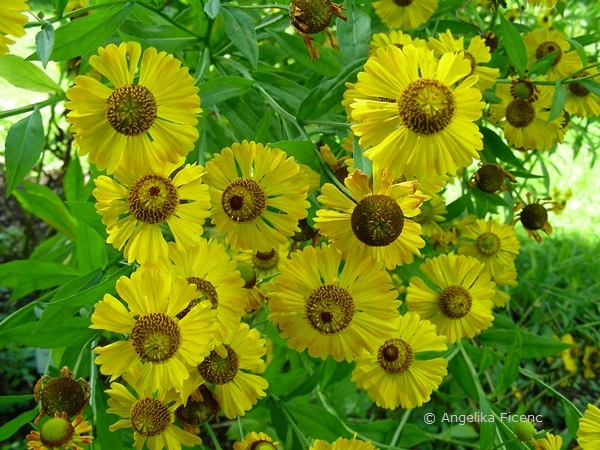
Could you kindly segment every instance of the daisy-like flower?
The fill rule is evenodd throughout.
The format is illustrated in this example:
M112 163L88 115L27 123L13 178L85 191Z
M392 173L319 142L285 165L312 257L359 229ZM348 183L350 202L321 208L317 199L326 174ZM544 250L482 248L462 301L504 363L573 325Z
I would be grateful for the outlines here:
M423 201L428 198L417 191L417 182L409 182L394 184L392 174L384 170L381 175L375 174L373 191L369 186L369 177L359 171L354 172L344 181L353 198L348 197L332 184L325 184L322 189L322 195L317 199L328 208L319 210L315 219L316 226L321 234L327 236L335 247L339 248L344 256L348 256L350 249L358 248L361 254L384 263L387 269L392 269L399 265L412 262L414 255L420 255L419 249L426 244L420 236L422 227L409 218L417 216L420 212L419 208Z
M421 213L413 219L414 221L420 225L422 230L422 236L429 237L436 235L438 235L443 232L442 226L438 225L446 220L445 216L447 212L446 206L444 201L441 197L437 196L429 201L424 202L420 207Z
M494 317L491 312L493 305L492 301L495 291L495 286L486 272L483 264L471 257L450 253L426 260L421 266L421 271L437 288L433 291L421 278L413 277L407 291L406 303L409 309L435 324L440 335L447 336L449 344L455 343L463 337L471 338L481 331L491 326Z
M323 440L315 440L309 450L379 450L369 441L365 442L361 440L356 439L356 435L352 439L348 439L340 437L334 443L330 444Z
M479 78L475 87L483 91L492 87L495 83L499 75L499 69L487 67L480 65L491 61L490 49L486 44L485 40L478 36L473 37L468 46L465 50L464 37L460 37L456 40L449 29L445 31L447 32L438 34L438 40L430 36L427 46L434 51L436 56L439 57L448 52L463 54L469 61L472 69L468 75L477 75Z
M268 277L273 276L279 272L279 265L286 260L288 255L290 252L290 246L286 244L278 247L277 249L273 248L269 251L265 252L243 251L238 254L235 259L240 262L245 262L251 264L255 270L256 275L259 280Z
M374 11L389 28L400 28L404 30L409 30L415 28L428 21L438 7L438 0L380 0L373 3Z
M388 274L383 270L382 265L356 251L351 251L344 263L340 251L329 245L320 248L306 247L303 251L294 253L281 267L281 274L275 281L275 290L269 302L271 313L268 318L278 326L289 347L302 352L306 348L311 356L326 359L329 354L337 361L344 359L348 361L361 354L364 348L372 350L378 341L383 341L394 329L392 320L399 316L397 310L400 304Z
M569 372L573 373L577 371L580 352L579 348L576 343L572 335L567 333L561 337L561 342L572 345L572 347L562 351L561 356L565 369Z
M528 58L528 69L541 58L554 52L557 52L553 62L546 74L549 80L554 80L568 76L581 69L582 65L581 59L576 51L569 51L570 45L561 32L553 30L543 29L536 29L523 36Z
M28 20L27 16L22 12L30 10L26 0L4 0L0 9L0 56L7 54L9 51L8 45L12 45L15 41L6 36L21 37L25 35L25 31L24 27Z
M57 411L54 416L43 423L39 431L32 431L27 436L28 441L27 446L27 450L55 450L60 449L83 450L78 444L83 444L87 445L92 443L93 436L82 434L92 432L92 427L88 422L83 420L81 415L77 415L73 421L69 423L67 413L59 414Z
M588 404L587 408L584 412L584 417L579 419L579 428L577 432L577 442L582 450L598 450L600 447L600 409L592 404Z
M460 244L457 253L473 257L484 263L486 271L493 277L500 275L507 268L512 266L519 252L520 247L513 226L509 225L501 224L496 220L488 220L478 219L472 225L467 227L462 231Z
M585 346L582 362L584 366L584 378L589 379L596 379L599 374L600 376L600 351L597 347L593 346Z
M207 186L200 183L205 170L201 166L187 165L177 172L174 165L164 164L159 170L118 170L116 180L106 176L101 176L94 180L96 187L92 193L97 200L96 208L107 228L108 237L107 242L120 251L124 247L124 255L130 263L136 261L141 264L153 264L168 257L168 247L159 227L165 223L173 234L178 250L183 251L198 245L203 230L202 225L209 214L210 199Z
M374 400L378 406L392 410L400 406L404 408L415 408L429 401L431 394L440 384L447 373L447 362L444 358L424 359L417 359L417 355L421 352L430 352L443 351L447 349L445 336L437 336L435 326L428 321L422 321L417 313L409 312L395 321L395 330L385 342L381 343L375 352L364 352L361 356L356 358L356 367L352 374L352 380L361 389L366 390L370 398Z
M307 216L307 210L310 205L306 199L308 188L307 176L291 156L289 159L284 151L244 140L241 144L235 143L229 148L225 148L206 165L207 173L203 181L210 186L211 210L212 219L219 233L225 234L225 241L234 251L251 249L255 251L267 252L286 243L286 236L290 236L298 230L297 221Z
M569 113L580 117L595 117L600 116L600 96L586 88L581 82L572 83L566 84L567 92L567 96L565 108ZM596 69L588 69L590 70L583 71L574 76L573 79L576 79L589 76L594 75L591 79L597 82L600 81L600 72Z
M235 442L233 448L235 450L277 450L278 442L274 442L271 437L264 433L260 432L258 433L254 432L250 432L245 436L243 440Z
M103 347L95 347L94 352L98 355L94 361L101 366L100 371L105 375L111 375L111 382L141 363L141 367L138 381L141 387L149 386L166 390L173 388L181 390L183 386L183 381L188 378L188 366L196 366L212 349L216 328L215 321L216 311L211 309L211 304L207 301L197 304L180 320L176 316L198 297L195 286L161 271L140 269L128 278L124 276L116 282L116 290L128 308L110 294L106 294L103 299L95 305L95 310L91 317L92 324L89 328L109 331L129 336L124 340L120 340Z
M520 220L527 233L530 238L534 238L539 244L543 240L538 231L543 231L546 235L550 235L553 229L548 220L548 211L554 210L556 206L555 202L551 201L551 197L547 197L533 201L531 192L526 193L527 203L520 201L516 204L513 210L517 213L512 222L513 225Z
M510 85L506 84L497 85L496 95L500 98L501 102L490 106L490 118L503 126L505 138L512 147L521 150L549 150L558 140L558 131L561 123L556 119L547 124L552 96L552 91L549 86L535 85L529 80L516 78L512 80Z
M191 370L189 379L184 383L184 387L181 393L182 398L188 398L197 387L206 382L214 386L214 396L226 417L232 419L238 416L244 416L259 399L266 396L264 390L268 388L268 382L262 377L251 372L261 372L266 364L262 358L267 352L265 340L261 339L259 330L249 328L248 324L242 322L237 328L231 329L223 344L217 347L198 365Z
M246 293L243 288L245 283L236 268L236 262L230 259L223 245L213 241L201 240L200 244L190 250L179 250L175 244L169 243L169 257L173 264L168 266L175 275L183 278L196 287L198 297L177 315L182 319L195 305L205 300L209 300L213 309L217 312L216 318L218 325L218 332L215 336L215 345L220 344L230 329L237 328L243 315L247 304Z
M113 173L120 164L132 168L149 162L151 167L158 169L167 161L171 163L181 163L186 154L193 149L193 145L198 136L196 116L201 112L198 91L193 78L175 57L164 52L158 53L155 48L149 48L141 55L141 45L135 41L118 45L111 44L98 50L98 55L91 56L89 64L107 78L113 87L109 88L93 78L85 76L76 77L74 86L68 90L65 106L70 111L67 116L81 155L85 155L102 170ZM141 61L138 80L135 84L135 74L141 56Z
M179 405L178 396L174 391L163 390L152 387L142 387L136 382L134 377L127 376L126 381L134 389L136 396L120 383L111 383L110 388L105 392L109 395L107 412L118 415L123 418L109 427L110 431L126 428L133 428L134 444L137 450L142 450L145 446L151 450L161 450L165 448L169 450L180 450L182 446L191 447L202 444L202 439L174 425L175 416L174 412Z
M562 439L560 436L554 435L548 432L547 432L544 438L537 439L533 441L533 445L535 450L561 450L562 446Z
M431 50L406 44L402 50L392 45L380 50L365 63L364 72L359 73L355 91L367 98L358 98L351 104L353 120L360 122L351 126L356 136L360 136L360 145L367 149L364 154L378 166L388 168L397 178L403 175L409 179L414 176L420 179L432 175L455 174L458 168L468 166L483 147L482 136L475 122L480 118L485 104L481 101L481 92L473 86L477 81L477 77L467 77L471 70L470 61L461 54L445 53L438 62Z
M379 33L372 35L370 46L370 54L371 56L376 53L377 49L382 48L386 49L388 45L393 45L401 49L406 45L412 44L416 47L422 47L426 45L426 41L419 38L412 38L410 35L398 30L394 30L386 33Z
M213 393L204 385L200 385L190 396L186 401L175 410L175 415L184 430L194 434L198 435L200 431L199 426L212 418L217 416L220 410L220 407Z

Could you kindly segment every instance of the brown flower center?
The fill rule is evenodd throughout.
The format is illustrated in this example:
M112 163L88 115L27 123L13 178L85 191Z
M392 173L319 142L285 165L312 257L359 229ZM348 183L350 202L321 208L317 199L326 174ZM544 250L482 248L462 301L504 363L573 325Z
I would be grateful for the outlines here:
M402 339L393 338L388 340L382 345L379 348L377 357L380 367L385 371L391 374L399 374L405 372L412 364L414 356L412 347Z
M524 128L530 125L534 120L536 116L535 108L526 100L520 99L516 99L509 103L506 109L506 119L509 124L516 128Z
M436 134L442 131L450 124L454 117L455 113L455 100L451 91L448 87L437 80L431 79L419 79L408 84L401 96L398 102L398 111L401 122L410 130L419 135L429 135Z
M146 132L150 129L157 117L157 104L154 95L146 87L138 85L124 85L115 89L106 101L105 110L105 114L108 121L115 131L126 136L136 136Z
M158 175L145 175L137 180L128 190L127 201L131 214L139 221L149 224L156 224L161 223L168 219L176 212L179 201L179 195L177 189L168 178Z
M179 421L191 425L199 425L209 420L212 416L217 414L219 410L219 406L212 393L205 385L200 385L198 389L200 396L202 399L198 401L189 397L185 406L181 405L176 409L175 414Z
M501 168L495 164L485 164L477 170L475 178L477 187L484 192L492 194L499 190L502 186L504 179L504 174Z
M170 423L170 413L165 403L155 398L142 398L133 405L131 410L130 419L132 427L135 431L144 436L154 436L162 434L168 427Z
M40 442L49 449L60 448L65 448L75 434L75 431L72 425L66 420L60 417L56 417L50 419L43 424L40 433Z
M475 245L479 253L486 257L490 257L496 255L500 250L501 246L501 242L498 236L494 233L486 232L478 236L476 240Z
M413 2L415 0L393 0L393 3L398 6L401 7L405 7L410 6Z
M86 405L86 400L83 387L78 382L71 378L59 377L51 380L43 386L40 397L42 406L48 415L52 416L56 413L66 412L69 417L80 413Z
M548 213L544 206L538 203L533 203L525 206L521 212L520 220L524 227L529 230L538 230L543 229L546 224L548 220Z
M471 308L472 304L472 298L469 292L463 286L452 285L443 289L439 294L438 305L441 313L447 317L454 319L459 319L467 315Z
M226 384L234 379L238 371L239 367L238 357L234 350L227 344L223 344L223 346L227 352L227 356L223 357L214 349L202 362L197 368L201 376L207 381L216 385Z
M324 285L319 287L310 294L307 301L305 314L307 320L314 330L326 335L335 334L345 330L350 324L354 316L355 310L354 302L351 296L347 290L338 286L332 285Z
M580 81L575 83L571 83L567 85L569 90L574 96L580 97L584 97L589 96L590 92ZM590 74L586 71L582 71L579 75L573 78L581 78Z
M357 204L352 213L351 218L351 228L358 240L367 245L372 246L387 246L396 240L403 230L404 224L404 214L402 210L395 200L388 196L384 195L371 195L364 198Z
M223 192L221 199L221 204L226 215L232 220L239 222L248 223L253 221L259 217L266 209L267 198L263 189L256 181L243 177L236 179L227 186Z
M539 45L536 50L535 55L538 60L545 56L557 51L557 53L552 63L552 67L553 66L557 65L560 61L562 57L563 53L561 48L559 44L555 42L551 41L546 41Z
M253 256L252 261L255 267L261 270L268 270L272 269L276 267L279 261L279 253L274 249L269 250L271 251L265 252L258 252Z
M167 361L176 353L180 346L181 340L181 336L180 329L176 321L163 312L154 312L140 317L136 322L132 329L130 337L134 350L140 358L142 362L158 363Z

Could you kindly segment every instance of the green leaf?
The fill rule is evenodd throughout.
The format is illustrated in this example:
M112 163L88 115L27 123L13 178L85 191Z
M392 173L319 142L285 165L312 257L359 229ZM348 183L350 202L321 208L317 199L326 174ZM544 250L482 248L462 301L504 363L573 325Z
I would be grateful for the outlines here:
M106 227L102 222L101 216L97 212L94 202L72 202L68 201L66 203L69 208L79 220L81 222L85 223L93 228L97 232L99 236L106 240L108 236L106 231Z
M92 338L101 334L101 331L89 329L91 323L89 318L75 317L63 321L54 328L50 330L35 330L37 326L37 321L28 323L14 328L8 331L0 333L0 347L4 346L10 343L32 347L41 348L53 348L82 345Z
M483 140L484 148L490 152L500 160L515 167L521 167L522 165L521 161L515 156L513 152L495 132L488 128L479 128L483 135Z
M271 148L278 148L284 151L287 155L295 158L298 163L305 164L315 171L320 172L319 163L315 151L315 144L307 141L282 141L269 144Z
M515 329L514 335L515 339L507 353L507 358L504 360L502 369L499 376L497 383L494 390L495 396L500 395L504 389L512 385L519 375L521 356L522 338L519 329Z
M69 0L53 0L54 9L55 8L58 12L60 17L61 16L62 16L67 5Z
M54 49L50 57L51 60L58 61L62 61L67 60L88 52L95 51L109 39L126 19L133 6L133 2L121 6L119 5L99 11L72 21L55 30L55 38Z
M522 338L522 358L528 359L537 358L541 358L557 354L571 347L571 344L566 344L556 339L538 335L528 332L521 332ZM490 329L480 334L478 340L508 354L511 345L515 342L515 335L519 330L500 330Z
M204 9L205 13L212 19L213 19L219 14L220 8L220 0L207 0L209 1L205 4Z
M42 118L39 110L35 108L32 114L16 123L10 127L6 140L6 173L7 181L6 196L8 197L29 172L38 160L44 148L45 139Z
M271 124L272 109L268 108L259 123L254 132L253 141L258 142L264 142L268 140L270 126Z
M118 416L106 412L108 408L107 399L108 396L105 392L105 386L98 382L93 386L94 398L97 412L95 424L95 433L94 444L98 444L101 449L120 450L123 448L123 431L121 428L110 432L109 427L118 420Z
M77 228L77 221L67 208L62 200L48 187L27 181L23 181L23 186L27 190L23 191L14 191L15 196L24 209L35 215L54 228L72 240L76 240Z
M471 196L467 193L447 205L446 210L447 208L446 220L449 221L460 216L464 210L465 211L471 203Z
M311 393L315 387L319 384L323 370L323 365L320 365L319 368L298 386L290 392L280 399L283 401L286 401L292 398L306 395Z
M253 68L256 70L258 63L259 48L258 47L257 37L253 22L250 16L241 10L234 8L221 8L220 12L224 21L225 30L231 41L235 46L248 60Z
M433 440L433 438L418 427L418 426L411 424L406 424L402 430L398 444L400 447L407 448L413 448L418 446L426 442Z
M70 160L64 178L64 182L63 186L65 195L67 202L85 202L88 196L85 187L85 182L79 157L75 156Z
M332 442L340 437L351 438L350 434L343 426L339 419L327 411L320 407L311 405L297 404L291 403L286 405L296 422L299 428L305 432L305 434L315 439L321 439Z
M254 84L254 80L249 80L241 77L229 76L223 76L208 81L200 86L200 93L202 100L202 108L209 108L212 106L217 105L229 99L242 96L249 92Z
M488 422L488 421L480 423L479 450L492 450L495 438L496 428L495 422ZM490 405L483 392L480 392L479 401L479 410L481 411L482 415L487 417L492 415L492 410Z
M355 3L357 2L350 0L346 0L343 4L345 8L344 14L346 15L347 21L337 18L337 35L341 51L344 56L346 61L355 61L362 58L366 58L369 52L371 36L371 20L368 14L364 12L362 8Z
M335 78L327 81L314 88L301 104L296 117L301 120L314 120L320 118L336 106L340 105L343 99L343 94L346 90L346 82L356 80L356 75L363 67L365 60L359 59L346 66Z
M542 75L546 74L554 62L554 61L558 52L558 50L546 55L539 59L529 68L528 73L528 77L534 74L538 75Z
M503 14L499 14L501 22L501 33L504 40L504 45L509 61L516 69L520 76L523 76L528 62L526 49L524 43L520 34L512 24L506 20Z
M50 22L45 21L42 26L41 31L37 33L36 38L36 51L41 62L44 68L46 68L48 62L51 54L53 50L55 37L54 28Z
M311 61L309 53L304 44L302 39L298 36L293 36L283 32L275 32L267 29L268 33L291 58L310 69L320 74L330 77L334 77L340 72L340 67L332 53L334 51L327 49L325 50L317 44L316 45L320 52L320 59Z
M588 65L588 60L587 53L584 48L582 44L578 41L574 39L566 39L577 52L584 67Z
M10 396L4 396L0 397L0 405L19 403L27 402L31 400L33 400L34 396L32 395L14 395Z
M588 79L580 81L581 84L592 93L598 96L600 96L600 82L595 81L590 79Z
M93 270L103 268L106 264L108 260L107 256L105 240L89 225L84 222L80 222L78 227L76 249L76 256L78 267L82 273L87 273Z
M460 352L448 363L448 370L454 379L461 388L471 399L476 400L478 399L478 393L474 383L473 384L471 373L464 357Z
M0 428L0 441L4 442L12 436L23 426L27 424L33 420L38 414L38 408L36 407L35 409L25 412L8 422Z
M563 398L561 398L561 402L566 424L568 429L571 436L577 436L577 432L579 428L579 420L582 416L582 414L572 403L567 401Z
M2 286L13 289L12 298L19 298L31 292L45 289L63 284L71 280L79 275L79 271L69 266L53 262L26 260L18 260L5 263L0 265L0 279L2 279Z
M552 99L550 112L546 123L549 123L558 118L562 114L566 102L567 94L566 90L561 84L560 78L558 79L555 86L554 93Z
M35 92L49 93L62 92L60 86L49 77L45 72L30 61L26 61L22 58L15 55L8 54L0 57L0 76L13 85L20 88Z

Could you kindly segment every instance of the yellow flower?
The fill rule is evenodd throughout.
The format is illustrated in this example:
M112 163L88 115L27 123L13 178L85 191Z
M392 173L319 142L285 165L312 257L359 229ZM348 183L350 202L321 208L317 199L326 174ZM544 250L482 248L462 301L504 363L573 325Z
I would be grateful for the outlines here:
M474 258L451 253L446 255L441 255L426 261L421 266L421 270L429 280L437 286L436 290L431 289L423 280L417 277L412 278L407 292L406 303L409 309L419 314L423 319L427 319L437 326L437 332L441 335L447 336L449 344L455 343L463 337L471 338L481 331L491 326L494 317L491 312L493 305L491 300L495 292L495 286L486 272L484 265Z
M517 78L512 80L511 84L498 84L495 94L500 98L501 102L490 106L490 118L494 121L500 123L504 130L505 137L509 144L519 150L549 150L558 140L558 131L561 123L556 119L547 124L552 95L552 91L549 86L535 85L530 80Z
M326 441L317 439L313 443L309 450L379 450L369 441L366 442L356 439L356 436L351 439L346 439L341 437L331 444L327 443Z
M394 330L392 320L398 316L399 301L395 300L397 295L389 277L380 264L352 250L344 263L340 251L329 245L320 248L306 247L303 251L294 253L281 267L281 274L275 281L275 290L269 303L271 312L268 318L278 326L289 347L302 352L306 348L311 356L326 359L329 354L337 361L344 359L350 361L361 353L363 348L371 350Z
M117 281L115 289L128 308L110 294L106 294L103 299L95 305L95 310L91 317L92 324L89 328L109 331L129 336L127 338L102 347L97 347L93 350L98 355L95 360L102 374L111 376L111 381L141 364L138 382L141 387L149 386L166 390L173 388L181 391L183 382L188 376L188 365L195 366L212 350L216 328L215 321L216 311L212 310L210 302L206 301L198 304L181 320L176 317L182 311L197 297L195 286L189 285L185 280L174 278L169 274L158 271L139 269L128 278L124 276Z
M496 220L488 220L478 219L471 226L467 227L462 231L460 244L458 250L458 254L474 257L485 265L485 270L493 277L500 275L508 268L514 265L514 261L518 255L520 246L515 234L514 228L510 225L501 224Z
M421 226L422 230L421 234L426 237L430 237L436 235L438 235L444 231L439 224L445 221L445 214L447 214L446 206L444 201L441 197L437 196L429 201L424 202L421 206L421 213L413 219Z
M21 12L24 11L28 11L29 7L27 4L27 0L3 0L2 5L0 8L0 56L7 54L9 51L8 45L12 45L15 41L7 37L9 35L16 37L21 37L25 35L25 31L24 27L28 20L27 16Z
M562 351L561 355L565 369L569 372L576 372L578 365L578 359L580 351L572 335L570 334L566 334L561 337L561 342L569 344L572 344L572 347Z
M584 367L584 378L589 379L595 379L600 373L600 350L594 346L586 346L584 350L584 355L582 360Z
M517 286L517 273L516 268L514 262L509 266L505 266L503 271L498 273L494 276L491 277L491 279L496 285L496 292L492 300L495 306L501 308L505 306L510 299L510 295L506 292L500 289L500 287L505 286Z
M595 93L593 93L580 82L566 84L567 96L565 108L569 113L580 117L595 117L600 116L600 96ZM596 69L589 69L579 73L572 78L575 79L594 75L591 79L596 82L600 81L600 72Z
M549 80L554 80L565 77L572 74L582 68L582 63L577 51L569 51L570 45L561 32L553 30L543 29L536 29L523 36L528 58L528 69L541 58L554 52L557 52L553 62L546 74Z
M92 193L97 200L96 208L107 228L108 237L107 241L120 251L125 245L124 254L130 264L135 260L141 264L153 264L168 257L167 243L161 232L160 225L164 223L168 226L180 251L196 246L200 241L204 219L208 217L209 201L208 187L199 182L205 171L201 166L187 165L178 172L174 172L175 166L164 164L160 170L140 170L130 171L122 169L117 172L117 181L104 175L94 180L96 187Z
M287 259L290 252L290 246L286 244L278 247L277 249L273 248L269 251L265 252L245 251L239 252L235 257L236 261L250 263L255 271L258 280L261 280L267 277L271 278L279 273L279 267L281 263Z
M415 28L428 21L438 7L438 0L380 0L373 3L374 11L389 28L400 28L404 30L409 30Z
M192 148L198 136L196 116L201 112L197 88L188 72L174 56L164 52L158 53L155 48L149 48L141 55L141 47L136 41L117 45L112 44L98 50L98 55L91 56L89 64L108 79L114 88L109 88L91 77L83 76L76 77L74 86L68 90L65 106L70 111L67 116L81 155L89 155L90 160L101 170L106 169L109 174L114 172L120 164L132 169L146 163L157 170L166 162L179 164ZM138 84L133 83L140 56L141 60Z
M234 250L252 250L266 252L287 242L285 238L300 230L296 223L307 215L307 209L310 205L306 199L308 188L307 176L296 162L279 149L243 140L242 144L234 143L231 148L225 148L206 165L207 173L204 180L210 187L212 221L216 226L219 233L226 233L225 241Z
M562 446L562 437L554 435L548 432L547 431L544 438L534 440L533 445L535 450L561 450Z
M545 5L548 8L553 7L559 1L557 0L527 0L528 5L529 4L533 4L537 6ZM566 0L559 0L565 3L566 3Z
M230 419L245 415L259 399L266 396L264 390L268 388L268 382L254 372L262 372L266 362L262 359L266 352L265 340L261 338L258 330L249 328L248 324L242 322L238 327L230 330L223 344L217 347L197 366L191 369L189 379L184 382L184 387L181 393L182 400L187 398L197 387L206 382L213 385L214 395L225 416Z
M426 41L418 38L412 38L410 35L398 30L394 30L387 33L379 33L372 35L370 46L370 57L380 48L385 48L389 45L394 45L399 48L402 48L406 45L412 44L416 47L421 47L426 45Z
M82 435L82 433L88 433L92 431L92 427L87 421L83 421L81 415L77 415L73 421L69 423L67 413L60 414L56 412L53 417L44 422L39 431L32 431L27 436L28 441L27 446L27 450L55 450L60 449L83 450L78 444L84 444L88 445L92 443L93 437L89 435Z
M385 170L381 175L375 174L373 191L369 186L369 177L359 171L354 171L344 182L353 197L349 198L336 187L328 183L323 186L321 195L317 199L328 208L319 210L315 219L316 226L323 235L327 236L335 247L340 249L345 257L353 249L359 249L362 257L368 257L384 263L387 269L393 269L398 265L412 262L414 255L420 255L419 249L426 244L420 236L422 227L411 219L420 213L419 207L426 198L417 190L417 182L409 182L394 184L391 174Z
M169 257L173 264L169 267L175 275L186 279L188 283L195 286L197 298L178 314L178 318L182 318L197 304L205 300L209 300L213 309L217 312L216 319L218 326L218 331L215 335L215 345L220 344L227 335L229 330L237 328L243 315L247 304L246 293L243 287L245 283L236 269L236 262L230 259L223 245L213 241L201 240L199 245L189 250L179 250L174 243L169 243Z
M388 168L396 178L403 175L409 179L415 176L419 179L424 179L431 175L455 174L458 168L470 165L483 146L481 134L475 122L480 118L485 104L481 101L481 92L472 86L477 82L477 77L466 77L471 71L470 61L461 54L445 53L438 62L432 51L407 45L401 50L394 46L378 50L376 55L368 59L363 72L359 73L355 89L363 98L358 97L351 105L353 120L360 122L351 126L356 136L360 136L360 145L366 149L365 154L377 167Z
M65 13L89 6L89 0L69 0L65 8Z
M174 412L179 405L176 393L151 387L140 387L133 377L126 376L126 380L133 389L137 395L132 394L125 386L119 383L111 383L110 388L105 392L109 395L107 412L123 417L108 428L112 431L125 428L133 428L134 444L137 450L141 450L146 447L151 450L180 450L182 445L186 447L192 447L203 443L200 438L180 428L173 423L175 418Z
M235 442L233 446L233 450L276 450L277 448L278 442L273 442L272 438L266 434L261 432L258 433L254 432L249 432L243 440Z
M579 419L579 428L577 432L577 442L582 450L596 450L600 449L600 409L592 404L588 404L587 408L584 412L584 417Z
M489 62L491 59L490 49L486 45L485 40L478 36L473 37L468 46L465 50L464 37L455 39L450 30L446 30L446 32L438 34L438 39L430 37L426 46L434 51L436 56L440 57L447 52L463 54L470 62L471 66L471 71L467 76L476 74L479 78L475 87L483 91L492 87L495 83L499 75L499 69L482 66L481 64Z
M421 352L428 352L443 351L447 349L445 336L437 336L435 326L428 321L422 321L417 313L408 312L395 321L395 330L386 341L380 344L375 352L365 352L360 356L356 358L356 367L352 375L352 381L356 382L358 387L368 392L369 397L375 401L378 406L392 410L400 406L404 408L415 408L429 401L432 392L437 389L446 373L447 361L443 358L433 358L421 359L416 356Z

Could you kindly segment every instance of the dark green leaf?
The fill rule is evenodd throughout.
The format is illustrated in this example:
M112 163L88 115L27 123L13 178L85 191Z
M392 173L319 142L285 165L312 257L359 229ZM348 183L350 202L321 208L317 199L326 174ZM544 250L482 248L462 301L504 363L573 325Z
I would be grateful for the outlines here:
M101 334L101 331L92 330L88 328L91 323L89 318L75 317L63 321L51 330L39 330L33 333L37 326L37 321L28 323L14 328L6 332L0 333L0 347L4 346L10 343L32 347L43 348L53 348L82 345L95 336Z
M580 83L587 89L592 93L598 96L600 96L600 82L595 81L590 79L585 79L587 80L582 80Z
M332 442L340 437L350 438L351 436L336 417L319 406L295 404L291 403L286 405L300 429L304 431L306 435L316 439L321 439Z
M8 197L17 186L25 177L33 167L38 160L43 150L45 141L43 124L41 115L39 110L35 108L32 114L16 123L10 127L6 140L6 175L7 179L6 196Z
M495 422L490 422L487 421L480 423L479 450L491 450L493 447L496 431L496 426ZM490 405L488 401L484 395L479 395L479 409L484 417L488 417L492 415L492 410Z
M59 12L59 16L62 16L67 5L69 0L53 0L53 4L55 9Z
M288 424L287 420L282 410L281 405L278 401L274 400L273 396L267 396L267 402L271 419L271 423L277 434L279 440L285 440L287 433L290 428Z
M204 8L205 13L212 19L213 19L219 14L220 8L220 0L208 0L205 5Z
M31 400L33 400L34 396L32 395L14 395L10 396L4 396L0 397L0 405L19 403L28 402Z
M17 87L31 91L45 93L62 92L60 86L56 83L41 69L29 61L26 61L22 58L15 55L8 54L0 57L0 77L3 78L11 84Z
M12 436L23 426L27 424L31 421L38 415L38 411L37 406L35 409L25 412L3 425L0 429L0 441L6 442L6 440Z
M332 50L324 50L317 44L315 44L320 51L320 58L312 62L309 53L302 40L299 36L293 36L283 32L276 32L268 30L269 35L274 38L281 48L294 60L320 74L330 77L334 77L340 72L340 66L332 54Z
M579 428L579 420L582 416L582 413L570 402L568 402L563 399L561 399L562 408L564 413L565 421L568 429L571 436L576 436Z
M369 52L371 36L371 20L368 14L352 0L346 0L343 4L345 8L344 14L346 15L347 21L337 18L337 35L341 51L347 61L355 61L367 57Z
M567 40L577 52L584 67L588 65L588 60L587 53L584 48L582 44L578 41L574 39L567 39Z
M98 445L101 449L120 450L123 448L123 430L119 429L111 432L108 428L115 423L119 418L118 416L105 412L108 408L107 399L107 394L104 392L105 388L101 383L97 383L93 386L95 406L98 412L95 423L95 438L94 443Z
M77 221L67 208L62 200L48 187L27 181L23 181L23 186L27 190L23 191L14 191L14 194L23 208L38 217L51 226L72 240L76 240L77 226Z
M465 194L447 205L446 210L447 208L446 220L449 221L460 216L464 210L465 211L471 203L471 197L469 194Z
M360 71L364 64L364 60L360 59L348 65L333 79L329 80L314 88L301 104L297 114L298 119L303 120L314 120L320 118L332 109L332 108L341 104L343 98L343 94L346 90L346 82L356 80L356 74Z
M296 83L288 78L283 77L276 74L264 72L257 72L253 74L253 76L257 83L267 91L271 95L285 105L289 107L290 112L294 113L298 110L301 103L310 92L307 88Z
M315 387L319 384L323 370L323 365L320 365L318 369L301 383L301 384L294 389L283 397L281 399L282 401L286 401L292 398L306 395L312 392Z
M406 424L402 430L399 442L399 446L405 448L413 448L418 446L421 444L432 440L432 437L426 433L417 426L412 424Z
M64 191L67 202L85 202L87 199L87 193L85 190L85 183L79 157L73 157L69 163L64 179Z
M537 75L543 75L547 73L547 72L553 64L558 51L553 52L544 56L536 61L528 70L528 76L536 74Z
M513 344L510 346L494 391L496 396L502 394L503 390L513 384L518 377L521 359L522 338L519 329L515 329L514 335L515 339Z
M54 46L54 29L51 23L46 21L42 26L41 31L37 33L36 38L36 51L41 62L44 68L46 68L48 62Z
M109 39L126 19L133 6L133 2L105 9L72 21L55 30L55 38L54 49L50 57L51 60L58 61L62 61L67 60L88 52L95 51Z
M517 30L510 22L506 20L503 14L499 14L501 22L501 33L504 40L504 45L509 61L515 68L520 75L523 76L528 62L526 49L520 33Z
M521 356L526 359L535 358L541 358L557 354L571 347L571 344L566 344L556 339L543 336L539 336L528 332L521 332L522 338L522 351ZM496 330L492 329L484 332L479 336L478 340L483 343L487 344L503 352L508 353L511 345L515 342L515 338L516 330Z
M484 147L500 160L515 167L521 167L522 163L514 154L513 152L495 132L488 128L479 128L483 135L483 141Z
M255 130L253 138L254 142L264 142L268 140L269 134L269 130L271 123L272 109L268 108L259 123Z
M229 99L242 96L249 92L254 84L254 81L239 77L229 76L223 76L208 81L200 86L200 93L202 100L202 108L209 108L212 106L217 105Z
M543 178L543 176L541 175L532 174L528 172L516 170L515 170L508 171L510 174L517 178Z
M68 201L66 204L78 220L85 223L93 228L98 234L101 237L105 240L108 236L106 231L106 227L102 222L101 216L98 214L94 203L90 202L72 202Z
M97 269L103 268L107 262L106 244L104 239L100 237L96 231L89 225L84 222L80 222L78 227L76 249L76 255L77 263L81 273L87 273Z
M448 367L449 372L457 383L465 393L474 400L478 400L478 393L474 383L473 384L471 373L463 355L459 353L449 362Z
M221 8L220 12L223 18L226 32L235 46L248 60L253 68L256 69L258 64L258 57L259 51L256 33L253 22L250 16L241 10L234 8Z
M559 117L562 113L566 102L567 94L566 90L561 84L560 78L558 79L555 86L554 93L552 99L550 112L546 123L549 123Z
M267 379L269 383L269 390L271 394L280 397L286 395L301 385L309 376L309 372L303 368L299 368L280 373L270 375Z

